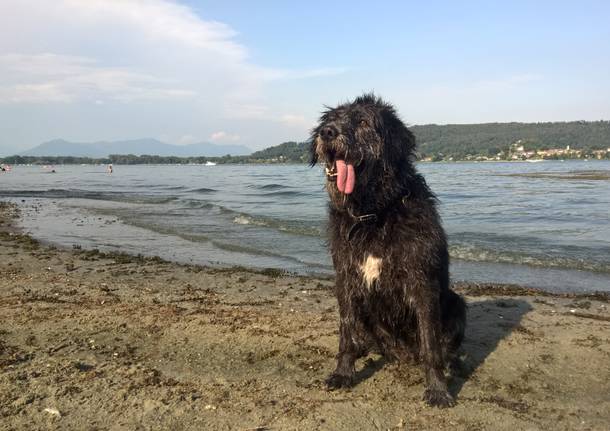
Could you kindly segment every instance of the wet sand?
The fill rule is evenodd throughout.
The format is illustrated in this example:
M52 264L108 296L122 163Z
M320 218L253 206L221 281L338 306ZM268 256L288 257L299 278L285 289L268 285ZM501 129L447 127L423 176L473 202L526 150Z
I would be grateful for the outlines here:
M338 341L338 315L329 280L284 275L274 270L256 272L238 268L224 270L168 263L161 260L79 250L62 250L40 244L15 230L11 223L19 216L14 206L0 205L0 429L118 429L353 430L357 429L560 430L606 430L610 428L610 307L607 295L550 295L514 286L463 284L455 287L468 298L469 311L462 372L450 381L458 402L455 408L443 410L427 407L421 400L423 377L420 367L387 362L375 354L358 362L358 384L351 390L327 392L321 384L333 368Z

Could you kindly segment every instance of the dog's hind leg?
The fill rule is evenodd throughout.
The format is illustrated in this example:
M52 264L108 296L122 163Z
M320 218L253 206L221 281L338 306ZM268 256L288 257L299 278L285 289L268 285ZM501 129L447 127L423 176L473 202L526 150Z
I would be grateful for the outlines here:
M426 388L424 392L423 398L430 406L445 407L449 407L455 404L453 397L449 394L446 379L444 372L445 364L443 358L441 323L441 311L438 288L434 287L433 288L420 290L427 293L418 298L418 305L415 309L417 319L420 348L420 354L425 371L426 379Z
M451 290L447 290L441 301L442 327L442 337L443 355L445 363L453 375L460 370L460 362L458 356L458 351L463 341L466 325L466 306L465 302L461 296Z

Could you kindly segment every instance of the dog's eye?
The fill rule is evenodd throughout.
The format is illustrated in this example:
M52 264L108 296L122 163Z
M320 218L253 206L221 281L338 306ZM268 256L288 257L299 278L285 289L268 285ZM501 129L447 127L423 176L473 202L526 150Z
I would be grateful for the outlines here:
M360 120L359 124L361 127L365 127L369 125L368 124L366 120Z

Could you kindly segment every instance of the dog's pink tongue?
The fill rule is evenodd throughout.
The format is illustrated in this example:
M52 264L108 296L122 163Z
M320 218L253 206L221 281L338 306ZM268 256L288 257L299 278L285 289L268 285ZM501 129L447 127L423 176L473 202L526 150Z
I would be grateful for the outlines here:
M337 186L340 192L347 194L351 194L353 192L355 183L355 172L352 164L347 164L342 160L337 160L335 164L336 164L337 174Z

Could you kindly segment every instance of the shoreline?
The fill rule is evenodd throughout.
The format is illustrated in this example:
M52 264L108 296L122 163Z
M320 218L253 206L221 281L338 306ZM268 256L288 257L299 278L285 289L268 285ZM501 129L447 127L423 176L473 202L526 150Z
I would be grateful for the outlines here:
M334 282L334 276L321 274L304 274L272 268L259 268L236 265L231 266L221 265L215 266L174 261L155 255L145 255L114 251L107 251L96 249L83 249L79 246L70 248L53 243L36 239L22 231L20 227L14 225L11 221L19 218L20 209L15 204L0 200L0 235L8 233L28 244L37 244L52 250L60 250L89 257L113 259L118 263L136 263L153 262L190 268L197 272L205 270L216 271L226 273L240 272L275 277L289 277L308 280L321 280ZM460 281L451 281L451 288L463 295L476 296L496 295L513 296L535 296L571 299L592 299L610 303L610 291L566 292L553 292L538 288L514 284L488 282Z
M109 252L117 251L160 258L173 262L216 267L244 266L257 269L280 268L294 274L323 278L333 274L330 257L326 263L311 255L302 259L298 255L286 253L287 247L277 252L251 244L244 247L214 236L191 237L164 225L148 225L124 216L120 211L96 210L97 201L72 197L65 201L61 197L26 195L22 196L16 195L4 199L19 206L22 216L18 223L23 231L45 244L63 248L81 247L85 249ZM599 291L610 293L610 273L596 260L581 259L564 262L553 259L537 261L536 253L529 257L515 253L501 254L485 258L485 249L472 251L465 245L456 248L450 247L451 263L450 271L452 281L493 285L514 284L552 292L568 292L591 293ZM267 226L265 221L256 220L256 216L246 216L247 221L243 223L236 220L242 217L238 215L231 223L229 218L229 229L242 229L240 225ZM310 252L312 235L304 237ZM319 253L327 252L320 247ZM289 240L285 244L294 243Z
M55 248L38 242L14 228L15 206L0 203L0 390L0 418L9 429L135 429L389 429L607 429L610 424L610 360L610 299L608 294L554 294L512 285L456 283L456 290L465 295L469 308L462 372L449 383L458 405L448 410L429 409L421 400L423 375L419 366L391 363L374 354L357 362L358 383L352 390L327 392L321 383L333 367L337 346L338 320L336 302L330 291L333 280L240 268L213 268L121 254Z
M431 160L417 159L416 163L448 164L461 163L521 163L544 162L606 162L610 159L584 158L549 159L533 159L511 160L469 160L465 159L453 160ZM13 167L45 166L50 164L60 166L78 166L82 165L89 166L97 166L106 167L109 163L105 162L95 163L76 162L72 163L53 163L50 159L48 163L37 162L27 163L12 163L0 162ZM308 162L290 161L271 161L249 162L225 162L214 160L215 165L308 165ZM205 164L208 162L196 163L121 163L113 162L112 164L118 166L213 166ZM14 156L8 156L4 158L0 157L0 161ZM50 158L59 157L69 157L67 156L49 156Z

